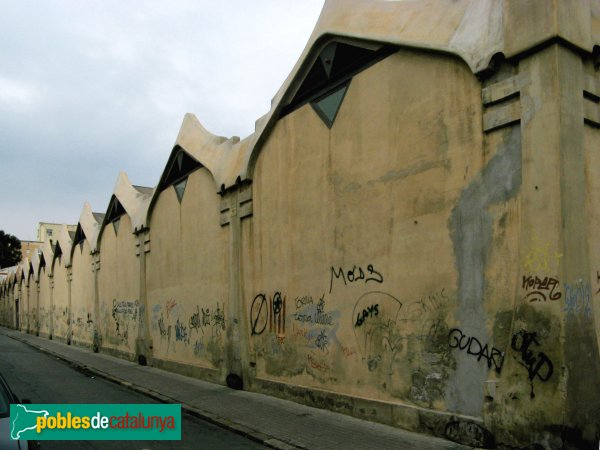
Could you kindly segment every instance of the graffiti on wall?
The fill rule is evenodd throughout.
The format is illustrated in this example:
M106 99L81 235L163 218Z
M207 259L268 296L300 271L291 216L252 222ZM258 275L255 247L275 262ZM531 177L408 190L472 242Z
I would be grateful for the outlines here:
M214 306L195 304L191 309L186 309L182 303L172 298L165 302L154 304L152 310L151 328L160 336L157 345L157 353L163 357L167 357L172 354L186 354L200 358L207 358L217 367L223 360L222 341L221 337L226 329L225 307L223 303L215 302Z
M130 328L134 328L137 327L137 323L139 311L139 300L119 300L115 298L112 302L111 317L114 323L114 328L109 336L110 341L115 344L126 344L129 342L130 334Z
M527 272L532 273L541 273L558 272L559 262L563 255L559 253L550 250L550 242L542 240L536 233L533 233L529 240L530 248L529 252L525 255L524 262L524 267Z
M211 309L210 307L202 308L198 305L196 305L196 311L189 316L188 325L190 333L193 331L200 335L204 335L205 333L209 333L213 336L219 336L225 329L225 320L224 305L220 305L217 301L216 308ZM184 325L180 323L180 328L183 330Z
M360 375L360 383L371 382L379 389L399 398L409 398L419 404L431 406L444 397L444 384L450 375L453 357L448 341L449 328L446 322L451 299L443 287L426 292L419 297L406 301L385 290L371 290L357 294L353 308L344 313L350 316L342 322L354 336L354 343L346 342L338 333L341 313L328 307L332 296L344 295L344 288L376 286L384 282L384 274L373 265L346 267L334 264L326 268L329 285L321 295L301 294L293 297L267 291L258 292L248 303L249 328L256 356L263 359L265 372L272 376L295 376L304 373L323 383L336 383L347 360L364 364L365 372ZM467 338L465 350L494 369L501 368L504 356L497 348L482 343L476 348L479 341L466 336L460 343L462 349ZM274 313L282 313L287 336L282 336L275 326ZM408 374L412 377L412 384L398 386L392 380L400 374ZM278 306L277 298L282 300L282 306Z
M366 359L369 370L373 371L378 367L384 353L389 355L390 359L394 360L396 354L401 350L404 337L398 329L401 309L404 303L387 292L373 291L361 295L356 302L352 314L352 325L359 349L364 359Z
M296 310L293 315L293 320L297 322L318 325L333 325L334 318L332 314L325 311L325 294L322 295L317 303L304 304L302 308Z
M547 276L542 278L532 275L527 276L523 275L522 280L522 288L526 294L525 295L525 300L532 302L545 302L548 300L554 301L559 300L562 296L559 285L559 279Z
M372 318L378 316L379 312L378 309L380 304L373 304L362 310L362 312L358 312L356 318L355 327L359 327L363 325L363 324L369 317Z
M264 333L268 326L269 331L277 333L279 335L285 335L286 319L286 297L282 296L281 292L277 291L267 299L266 295L262 293L256 295L251 305L250 312L250 327L252 336L260 335Z
M325 293L323 293L315 304L312 296L308 295L301 297L304 300L300 302L296 298L296 310L293 314L293 334L299 340L300 344L307 348L318 350L323 353L329 352L330 346L333 341L337 341L336 335L338 326L337 319L340 315L338 311L331 311L327 309Z
M511 347L519 356L515 358L519 364L526 368L528 374L528 378L531 384L531 398L535 397L533 386L533 382L536 378L543 382L548 381L552 376L554 368L553 364L549 357L544 352L536 350L540 345L536 332L529 332L525 330L521 330L514 334L511 341Z
M448 379L452 365L452 357L448 343L448 328L446 321L449 299L444 287L412 300L404 301L387 292L381 291L367 292L359 297L353 309L351 326L354 332L359 353L367 369L375 378L383 390L396 397L407 398L416 403L431 407L435 401L444 397L444 382ZM410 385L399 390L394 388L393 377L404 371L410 366ZM475 342L471 348L475 351Z
M565 302L564 307L567 314L580 315L586 317L591 317L592 313L592 306L591 301L592 297L590 284L581 280L579 280L572 284L565 284Z
M332 363L328 359L332 345L339 345L336 335L339 324L338 320L340 312L328 310L326 294L322 294L318 297L308 294L295 297L293 301L288 302L288 297L278 291L271 295L260 293L253 298L249 310L251 335L257 338L254 344L258 355L265 358L267 372L273 375L307 373L322 381L331 378Z
M87 312L83 307L77 312L73 322L73 338L80 340L91 340L94 324L91 313Z
M475 357L477 361L484 359L489 369L493 368L497 373L501 372L504 361L504 352L492 346L488 346L488 344L483 344L475 337L464 334L462 330L455 328L449 331L448 338L450 348L466 352L469 355Z
M366 270L359 266L354 265L351 270L345 270L341 267L337 268L333 266L331 267L330 280L330 287L329 292L331 295L334 285L334 281L341 280L345 286L350 283L354 283L362 281L366 284L367 282L383 283L384 280L382 274L376 270L372 264L368 264Z
M158 321L158 328L160 335L161 339L167 339L168 342L170 342L171 335L172 325L166 325L165 322L164 316L161 311L161 315Z
M495 447L494 444L494 435L488 430L482 426L474 422L461 420L459 421L452 421L447 424L445 428L445 434L447 438L453 441L476 447L491 448Z

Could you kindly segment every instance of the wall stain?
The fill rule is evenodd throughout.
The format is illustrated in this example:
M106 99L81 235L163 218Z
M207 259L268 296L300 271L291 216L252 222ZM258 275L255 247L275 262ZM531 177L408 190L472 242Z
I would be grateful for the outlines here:
M516 196L521 186L522 174L520 127L515 126L504 131L504 139L494 155L476 178L462 192L452 212L448 224L455 254L455 264L459 274L457 297L458 305L456 315L457 325L470 335L478 336L484 340L490 340L485 326L486 316L484 305L485 270L492 247L493 219L487 208L495 204L508 201ZM457 363L456 370L450 378L446 393L446 398L449 410L475 416L481 415L483 407L483 391L481 387L489 369L483 365L479 365L465 353L456 353L455 358Z

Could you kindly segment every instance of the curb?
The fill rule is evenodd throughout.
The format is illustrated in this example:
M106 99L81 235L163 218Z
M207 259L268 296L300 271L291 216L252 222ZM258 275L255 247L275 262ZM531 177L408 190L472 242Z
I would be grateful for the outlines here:
M293 445L285 442L261 432L224 418L210 412L201 410L155 391L132 383L104 372L95 368L79 363L61 354L40 346L28 340L17 335L8 334L4 331L0 332L10 338L21 342L39 351L54 357L67 363L76 370L84 374L93 374L114 383L163 403L181 403L181 408L183 413L200 419L247 438L273 449L280 450L307 450L306 448Z

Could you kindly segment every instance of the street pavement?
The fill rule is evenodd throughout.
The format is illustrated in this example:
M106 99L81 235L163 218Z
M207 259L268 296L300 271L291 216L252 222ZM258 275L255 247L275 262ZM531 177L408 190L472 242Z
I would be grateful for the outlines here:
M28 399L35 404L73 404L80 403L103 404L144 404L161 403L156 400L98 376L88 371L79 371L63 360L46 353L41 352L24 343L0 334L0 371L13 391L22 399ZM40 441L42 450L129 450L133 449L156 450L226 450L235 449L244 450L263 449L267 447L244 436L187 414L182 414L181 440L173 441L168 440L84 441ZM0 449L4 449L4 439L0 435Z
M415 449L466 450L472 448L449 441L355 418L256 393L233 390L227 387L147 366L141 366L135 363L79 347L67 345L6 328L0 327L0 333L29 345L34 348L67 362L82 372L101 377L161 402L181 404L183 412L213 423L266 446L277 449L321 449L325 450L374 449Z

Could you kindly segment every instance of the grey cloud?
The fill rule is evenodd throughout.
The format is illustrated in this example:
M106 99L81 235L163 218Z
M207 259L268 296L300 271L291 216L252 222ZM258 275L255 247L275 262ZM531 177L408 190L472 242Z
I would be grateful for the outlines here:
M185 113L193 112L212 133L228 136L235 135L243 137L254 130L254 121L269 109L271 99L292 68L308 39L322 6L322 0L299 2L275 0L243 1L162 1L128 2L109 0L98 2L62 1L0 0L3 15L0 30L0 122L0 178L5 195L0 198L0 208L11 213L0 215L0 228L23 238L33 237L38 220L76 222L84 201L90 201L94 210L101 211L106 207L119 170L126 170L134 184L154 185L158 180Z

